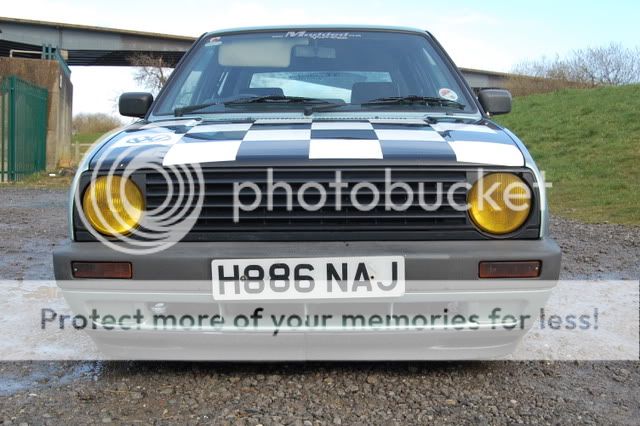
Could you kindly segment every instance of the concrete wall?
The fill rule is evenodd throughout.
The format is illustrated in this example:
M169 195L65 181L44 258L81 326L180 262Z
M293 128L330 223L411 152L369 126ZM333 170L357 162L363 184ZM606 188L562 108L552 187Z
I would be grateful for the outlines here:
M505 88L509 77L508 74L497 73L479 70L460 68L460 70L470 86L474 89L489 88Z
M58 62L36 59L12 58L0 58L0 77L14 75L33 84L47 89L49 93L48 103L47 156L47 170L53 170L61 166L65 167L71 165L72 106L73 88L70 80L61 70Z

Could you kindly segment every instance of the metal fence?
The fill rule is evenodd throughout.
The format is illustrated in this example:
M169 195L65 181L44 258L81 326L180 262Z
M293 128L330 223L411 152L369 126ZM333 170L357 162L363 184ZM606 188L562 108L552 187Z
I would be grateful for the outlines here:
M44 170L46 165L47 108L48 94L47 90L33 85L14 76L7 76L0 83L0 181L17 181L31 174Z

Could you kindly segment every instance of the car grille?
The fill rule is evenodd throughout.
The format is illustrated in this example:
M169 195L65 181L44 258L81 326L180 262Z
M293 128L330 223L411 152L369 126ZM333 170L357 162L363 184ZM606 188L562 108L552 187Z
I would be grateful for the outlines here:
M267 201L267 168L242 169L203 169L204 203L194 225L183 239L187 241L231 241L238 240L261 241L304 240L431 240L482 239L487 237L478 232L464 211L458 211L446 202L434 212L421 208L416 198L406 211L387 210L384 205L385 189L385 168L318 168L316 167L273 169L273 182L285 182L291 186L293 193L291 210L287 210L287 193L280 188L273 191L273 209L269 211ZM419 182L424 184L424 202L431 203L435 200L438 182L446 192L453 185L467 181L467 170L442 170L418 168L393 168L391 182L405 182L417 193ZM260 188L264 198L254 210L239 212L238 221L234 222L234 183L253 182ZM160 173L151 172L146 174L145 193L147 210L157 208L165 201L171 184L175 194L179 189L176 183L168 183ZM327 187L327 201L320 210L310 211L303 208L296 196L298 190L304 183L313 181ZM368 211L361 211L355 207L350 195L351 188L359 182L368 182L375 186L380 194L380 200L376 207ZM342 208L336 211L336 191L327 184L335 180L336 169L341 171L341 180L349 185L340 197ZM358 193L357 200L363 205L372 201L372 193L363 187ZM312 205L320 200L317 190L308 189L303 200ZM453 199L462 205L466 202L466 188L460 188L453 192ZM252 191L241 191L239 199L248 206L255 199ZM395 190L390 197L398 206L406 200L403 191ZM537 238L537 224L525 226L530 232L519 238Z

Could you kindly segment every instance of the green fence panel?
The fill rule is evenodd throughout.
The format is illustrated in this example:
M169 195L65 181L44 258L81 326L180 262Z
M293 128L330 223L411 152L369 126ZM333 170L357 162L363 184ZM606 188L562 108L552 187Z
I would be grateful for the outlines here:
M5 79L0 81L0 182L8 181L8 123L9 101L8 80Z
M4 78L0 86L0 136L1 140L0 167L0 181L18 181L31 174L45 170L46 164L46 143L48 110L47 106L48 98L48 91L24 81L14 76Z

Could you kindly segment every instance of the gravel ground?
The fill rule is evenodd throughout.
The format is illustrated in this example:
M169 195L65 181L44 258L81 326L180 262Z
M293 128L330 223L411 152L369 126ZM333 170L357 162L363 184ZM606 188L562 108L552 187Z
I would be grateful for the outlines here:
M417 423L532 424L593 423L637 424L640 413L640 362L508 362L407 363L354 363L254 364L127 362L0 363L0 424L135 423L175 424L376 424ZM53 275L50 259L52 248L66 237L65 190L34 190L0 187L0 279L50 279ZM590 225L554 217L551 231L564 251L562 279L638 279L640 275L640 228L606 224Z

